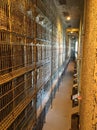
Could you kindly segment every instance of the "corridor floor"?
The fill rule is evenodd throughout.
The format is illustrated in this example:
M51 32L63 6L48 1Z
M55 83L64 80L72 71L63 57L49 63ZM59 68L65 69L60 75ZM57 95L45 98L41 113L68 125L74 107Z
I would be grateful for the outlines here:
M46 117L46 121L44 125L43 130L70 130L71 126L71 116L72 108L71 95L72 87L73 83L72 76L70 76L70 72L73 72L74 67L74 63L72 62L70 62L68 66L64 76L63 77L61 84L60 83L59 91L57 91L55 98L53 101L52 108L50 109L49 110Z

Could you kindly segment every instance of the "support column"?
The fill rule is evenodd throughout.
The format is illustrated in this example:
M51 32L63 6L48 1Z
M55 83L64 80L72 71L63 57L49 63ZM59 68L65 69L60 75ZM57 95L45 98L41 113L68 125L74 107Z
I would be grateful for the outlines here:
M82 98L81 102L80 119L80 126L81 130L96 130L97 118L97 75L96 77L97 69L97 56L96 52L97 44L97 0L86 0L85 5L85 16L86 14L85 21L85 32L83 38L83 50L82 65L81 82L81 94Z

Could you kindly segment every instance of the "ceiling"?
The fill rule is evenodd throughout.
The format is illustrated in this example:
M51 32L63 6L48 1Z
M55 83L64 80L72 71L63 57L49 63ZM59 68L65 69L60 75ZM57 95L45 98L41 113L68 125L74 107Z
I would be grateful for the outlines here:
M85 0L54 0L54 1L59 13L60 14L62 19L64 23L67 28L69 27L70 28L79 28L80 18L83 11L83 1ZM67 20L67 17L70 16L70 20Z

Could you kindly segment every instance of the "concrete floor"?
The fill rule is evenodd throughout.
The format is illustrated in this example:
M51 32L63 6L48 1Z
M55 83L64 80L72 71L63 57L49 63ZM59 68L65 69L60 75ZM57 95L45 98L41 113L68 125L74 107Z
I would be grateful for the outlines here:
M53 101L52 109L49 109L49 113L48 111L46 118L46 123L44 125L43 130L70 130L71 126L71 120L72 106L71 101L70 97L71 99L71 94L73 82L72 77L67 74L72 71L73 71L74 67L74 63L72 62L70 63L69 63L68 67L64 76L60 85L59 90L56 94L55 99Z

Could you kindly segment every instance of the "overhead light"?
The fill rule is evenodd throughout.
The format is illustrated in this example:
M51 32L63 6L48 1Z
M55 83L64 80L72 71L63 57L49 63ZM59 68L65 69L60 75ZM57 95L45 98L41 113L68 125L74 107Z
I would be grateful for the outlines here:
M71 19L69 15L67 18L67 20L70 20Z

